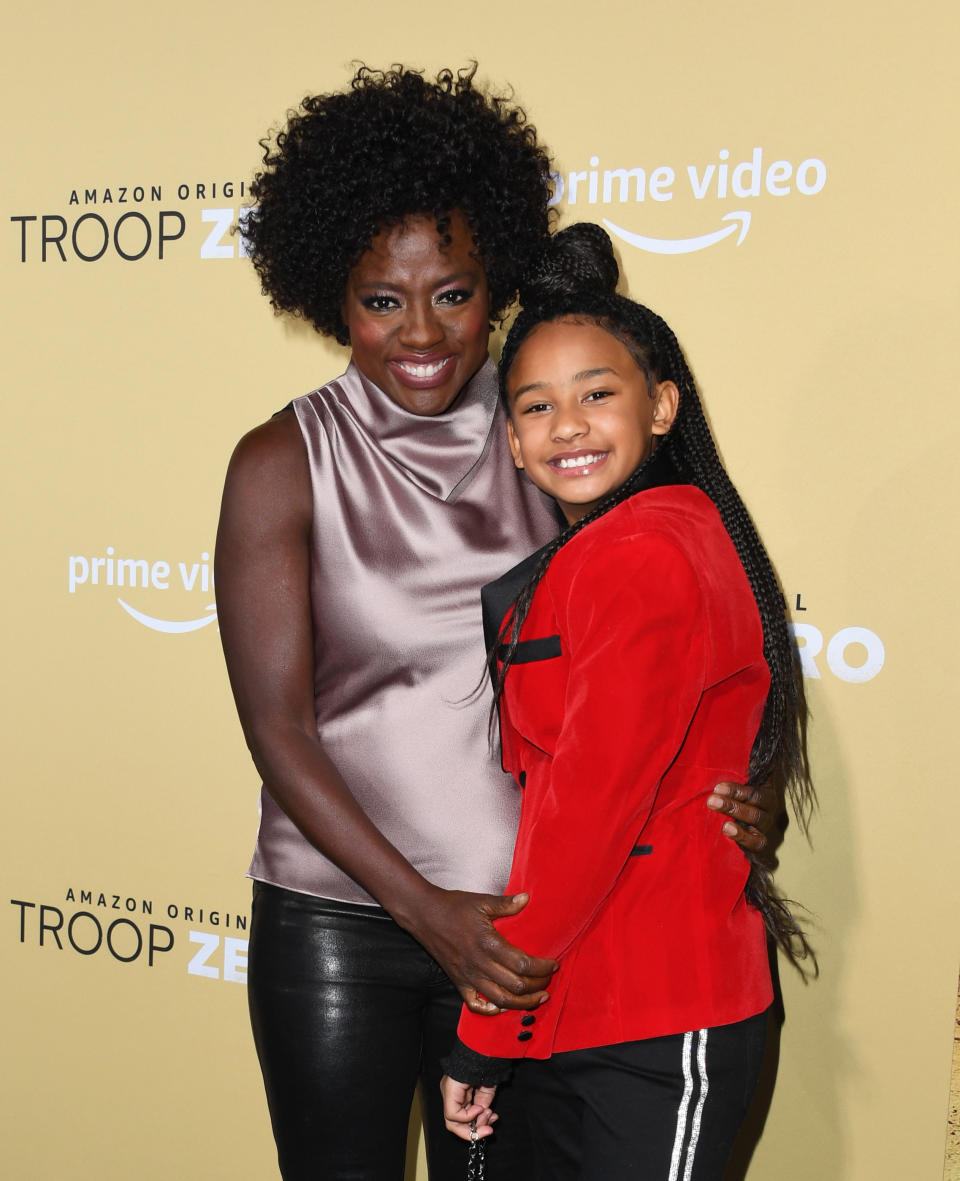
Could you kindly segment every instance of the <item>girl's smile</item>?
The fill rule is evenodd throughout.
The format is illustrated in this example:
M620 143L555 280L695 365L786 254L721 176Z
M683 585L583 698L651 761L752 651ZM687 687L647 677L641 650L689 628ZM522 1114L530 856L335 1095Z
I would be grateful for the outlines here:
M555 498L568 523L574 523L625 482L639 464L651 454L657 436L666 435L675 418L679 395L674 382L660 382L650 388L644 373L622 342L595 323L570 318L547 322L533 330L518 350L507 381L510 416L508 431L513 458L537 486Z
M549 461L550 465L556 469L560 475L573 478L592 474L608 457L609 452L587 451L573 451L563 453L555 456Z

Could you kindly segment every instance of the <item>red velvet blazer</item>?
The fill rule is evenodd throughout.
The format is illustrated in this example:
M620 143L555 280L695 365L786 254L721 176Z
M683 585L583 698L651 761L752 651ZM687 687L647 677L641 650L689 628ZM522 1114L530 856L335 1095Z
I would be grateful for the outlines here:
M764 1010L772 998L763 921L743 896L749 866L742 851L721 832L722 819L705 807L704 798L720 779L744 782L769 683L759 615L741 563L713 504L699 489L686 485L655 488L637 494L582 531L556 555L535 594L501 704L503 761L525 792L508 893L529 891L531 900L521 913L496 924L508 939L531 953L559 959L548 1002L532 1015L515 1011L488 1018L462 1011L460 1038L477 1052L498 1057L533 1057L731 1023Z

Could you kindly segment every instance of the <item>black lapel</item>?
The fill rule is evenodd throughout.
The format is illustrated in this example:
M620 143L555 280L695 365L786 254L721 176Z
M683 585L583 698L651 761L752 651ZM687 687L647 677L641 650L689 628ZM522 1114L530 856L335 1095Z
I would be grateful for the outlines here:
M509 610L532 575L543 552L546 545L519 563L495 581L481 587L481 599L486 650L489 654L498 640L503 622ZM666 448L662 447L656 451L647 466L639 492L655 487L689 483L678 470Z
M534 571L546 545L523 560L498 579L481 587L481 600L483 617L484 639L487 652L491 652L499 637L501 627L508 612Z

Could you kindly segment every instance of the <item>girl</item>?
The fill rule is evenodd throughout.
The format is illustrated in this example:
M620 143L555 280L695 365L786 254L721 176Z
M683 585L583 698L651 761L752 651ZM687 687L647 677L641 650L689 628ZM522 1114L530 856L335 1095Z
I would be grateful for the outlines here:
M528 891L528 907L496 925L509 940L560 962L538 1012L481 1017L464 1010L443 1086L447 1126L465 1139L492 1132L494 1084L509 1075L509 1059L524 1059L518 1076L536 1127L540 1174L546 1178L720 1178L757 1079L771 990L766 931L794 957L809 950L796 923L774 892L767 871L716 835L701 806L716 777L758 783L772 773L782 780L802 821L813 799L803 760L801 699L780 594L768 557L718 457L688 368L672 330L650 310L615 294L619 274L607 234L585 223L557 235L521 296L525 307L509 334L499 370L513 461L558 504L569 528L484 594L498 640L495 678L505 766L525 791L508 892Z

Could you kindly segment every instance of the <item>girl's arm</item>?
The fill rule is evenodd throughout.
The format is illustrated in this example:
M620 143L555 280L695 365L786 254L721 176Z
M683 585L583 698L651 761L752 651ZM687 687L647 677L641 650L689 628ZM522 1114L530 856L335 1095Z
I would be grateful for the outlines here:
M532 898L525 911L497 925L510 937L559 959L589 922L615 885L650 814L662 778L679 751L703 691L707 648L706 625L698 576L687 558L670 539L654 532L586 550L573 578L541 584L539 595L557 588L554 604L564 652L569 658L566 698L553 756L544 781L528 785L509 889L522 882ZM464 1013L460 1029L464 1043L485 1054L514 1057L524 1054L512 1021L478 1022ZM563 972L552 988L553 999L537 1016L538 1042L558 1015Z
M445 890L428 883L381 833L358 804L318 740L314 711L313 630L309 589L312 494L305 448L293 410L287 410L246 436L237 447L227 473L218 532L215 565L219 624L230 679L242 728L255 765L271 795L313 845L361 885L440 962L470 1007L481 1013L495 1007L536 1008L555 963L529 956L507 942L492 925L492 918L518 913L526 900ZM493 1005L476 998L479 990Z

